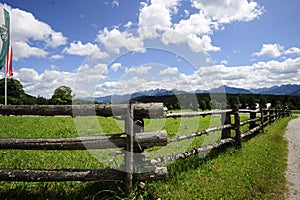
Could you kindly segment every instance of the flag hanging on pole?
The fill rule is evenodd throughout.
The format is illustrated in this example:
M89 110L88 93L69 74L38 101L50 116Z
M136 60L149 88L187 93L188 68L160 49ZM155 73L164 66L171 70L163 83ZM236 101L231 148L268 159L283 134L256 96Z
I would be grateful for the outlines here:
M10 21L9 12L5 9L1 7L0 8L0 71L4 65L6 61L6 55L10 46Z
M13 53L11 43L10 43L6 56L6 66L5 73L10 76L13 76L12 67L12 61Z

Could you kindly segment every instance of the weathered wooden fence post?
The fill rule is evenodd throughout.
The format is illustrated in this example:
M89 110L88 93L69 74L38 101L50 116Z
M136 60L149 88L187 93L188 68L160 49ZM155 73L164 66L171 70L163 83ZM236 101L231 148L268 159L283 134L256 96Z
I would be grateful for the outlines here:
M274 109L270 109L269 112L269 119L270 123L273 123L275 121L274 114Z
M134 147L134 104L129 104L128 109L128 111L125 122L125 131L127 135L126 139L125 158L125 169L126 175L125 180L127 184L128 189L127 192L130 193L131 193L133 184L133 179L134 167L133 169L134 161L134 151L133 153Z
M291 116L291 112L289 108L287 106L284 108L285 112L285 116L287 117Z
M264 123L268 121L269 117L269 110L268 109L264 109L263 111L264 119Z
M240 124L240 120L239 109L238 105L234 105L233 111L234 115L235 123L235 127L236 137L235 135L236 148L240 149L241 147L242 149L242 141L241 137Z
M229 112L225 112L227 113L222 113L221 115L221 119L222 125L231 124L231 113ZM231 136L231 129L222 129L222 134L221 139L223 139L230 138Z
M261 117L260 115L261 121L261 128L262 126L261 130L262 128L262 133L264 133L264 116L263 118L264 113L262 108L260 108L260 113Z
M143 154L144 150L139 144L135 144L134 147L134 173L141 173L142 169L144 166L145 155L144 152ZM136 118L134 115L134 134L139 133L143 133L144 131L144 119L142 118Z
M280 116L279 114L280 118L283 118L284 116L283 112L284 114L283 109L282 107L280 110Z
M249 129L250 130L256 127L256 122L250 122ZM250 112L250 118L251 120L256 118L256 112Z

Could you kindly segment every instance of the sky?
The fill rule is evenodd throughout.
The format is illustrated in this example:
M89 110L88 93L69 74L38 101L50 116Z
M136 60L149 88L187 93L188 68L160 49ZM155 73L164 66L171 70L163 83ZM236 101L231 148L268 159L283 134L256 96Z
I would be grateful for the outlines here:
M50 98L56 88L63 85L70 86L77 97L96 97L114 94L129 94L134 92L159 88L170 90L174 89L188 91L205 90L224 85L246 89L268 87L286 84L300 84L300 42L299 38L300 26L298 20L300 16L300 0L273 1L265 0L128 0L47 0L40 1L32 0L0 0L0 5L10 12L11 24L11 36L14 55L13 60L14 78L20 80L26 93L35 96Z

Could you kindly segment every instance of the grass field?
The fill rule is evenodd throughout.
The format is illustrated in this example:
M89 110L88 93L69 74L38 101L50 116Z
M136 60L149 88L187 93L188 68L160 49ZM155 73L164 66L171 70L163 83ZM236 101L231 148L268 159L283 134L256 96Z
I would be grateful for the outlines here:
M284 118L267 127L266 133L257 135L249 140L243 142L243 150L237 150L232 147L222 148L218 150L211 152L205 159L201 159L198 155L183 161L179 161L172 164L168 167L170 178L166 183L158 182L151 183L148 188L152 193L155 198L168 199L284 199L283 195L286 188L285 176L287 153L287 141L282 137L285 131L285 128L290 118Z
M259 135L243 143L243 150L237 150L231 147L211 152L203 159L198 156L192 157L184 161L178 161L168 165L169 177L168 181L148 183L143 191L136 188L130 199L136 197L148 199L217 199L222 198L227 199L238 198L236 199L250 198L259 199L263 198L282 197L282 192L285 188L284 173L286 165L286 142L282 137L288 118L279 121L268 127L268 133ZM105 118L99 117L95 118L83 117L74 119L70 117L10 117L0 116L0 130L2 138L51 138L72 137L110 133L122 133L124 125L123 121L116 121L112 118ZM35 183L9 182L0 182L0 199L43 199L109 199L126 198L124 191L126 187L122 182L109 182L99 181L97 182L57 182ZM102 150L88 151L50 151L0 150L1 159L0 168L37 169L83 168L94 169L107 167L102 163L107 163L112 158L107 157L107 162L96 158L93 154L102 154ZM145 127L146 131L166 129L169 137L181 135L219 125L220 121L218 117L212 119L208 116L182 119L167 119L145 120ZM220 139L220 133L207 135L183 144L183 149L173 146L163 149L164 153L187 150L200 145ZM160 150L155 148L148 151L154 156ZM246 120L246 116L241 116ZM80 131L75 129L79 127Z
M300 110L292 110L292 114L300 114Z

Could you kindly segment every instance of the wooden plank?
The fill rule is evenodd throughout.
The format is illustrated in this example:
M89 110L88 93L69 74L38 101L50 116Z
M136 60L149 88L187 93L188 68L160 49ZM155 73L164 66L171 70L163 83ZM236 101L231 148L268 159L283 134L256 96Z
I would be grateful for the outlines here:
M0 149L9 149L32 150L76 150L97 149L118 148L122 148L126 146L126 142L127 134L109 134L111 135L91 136L87 137L65 138L29 138L4 138L0 139ZM142 133L137 133L135 139L135 145L138 145L145 149L155 146L163 146L167 145L167 132L164 130L160 130L158 131Z
M135 175L139 181L143 181L158 180L167 180L168 176L168 174L167 167L156 167L151 169L150 170L149 168L147 172L136 174Z
M243 138L253 134L260 130L262 127L263 126L259 125L246 132L242 134L241 133L241 138Z
M97 104L93 105L0 105L0 115L29 115L52 116L60 116L58 115L67 116L96 116L94 115L108 117L113 116L117 116L126 115L128 106L127 104L112 104L110 105ZM140 103L135 105L134 115L141 118L151 118L162 117L164 114L163 107L162 103Z
M239 109L239 112L242 113L258 113L261 111L258 109L254 110L244 109Z
M216 143L207 145L208 146L193 148L195 149L182 153L176 154L159 157L146 161L147 165L155 165L160 163L164 163L171 162L181 159L185 159L193 155L197 154L201 152L209 151L213 149L217 148L225 144L232 143L235 141L231 138L225 138L227 139L223 139Z
M254 123L254 128L256 126L255 123L255 122L260 121L260 120L259 116L258 118L248 119L250 120L245 120L241 122L240 121L240 126L242 126L250 123L251 126L251 123Z
M176 142L184 140L189 139L196 137L213 132L219 131L225 129L230 129L234 128L234 126L230 124L226 124L228 125L219 126L215 127L200 131L189 134L188 135L180 136L173 138L169 139L168 142L168 143L172 142Z
M85 181L106 180L123 180L124 175L125 174L117 170L108 169L98 170L89 170L73 169L51 170L31 170L11 169L0 169L0 181L11 181L34 182L38 182L55 181L59 182L60 181Z
M27 170L17 169L0 169L0 181L9 181L32 182L46 182L57 181L55 182L64 181L91 181L108 180L106 181L115 180L124 180L125 173L121 171L112 169L96 169L98 170L90 169L71 169L49 170L44 169L38 170L31 170L25 169ZM167 177L167 169L164 167L153 168L151 171L139 175L139 180L143 181L152 180L165 180Z
M226 109L228 110L216 110L205 112L191 112L175 113L170 113L166 114L167 119L168 118L172 118L187 117L205 116L208 115L216 115L218 114L229 113L233 111L230 109Z

